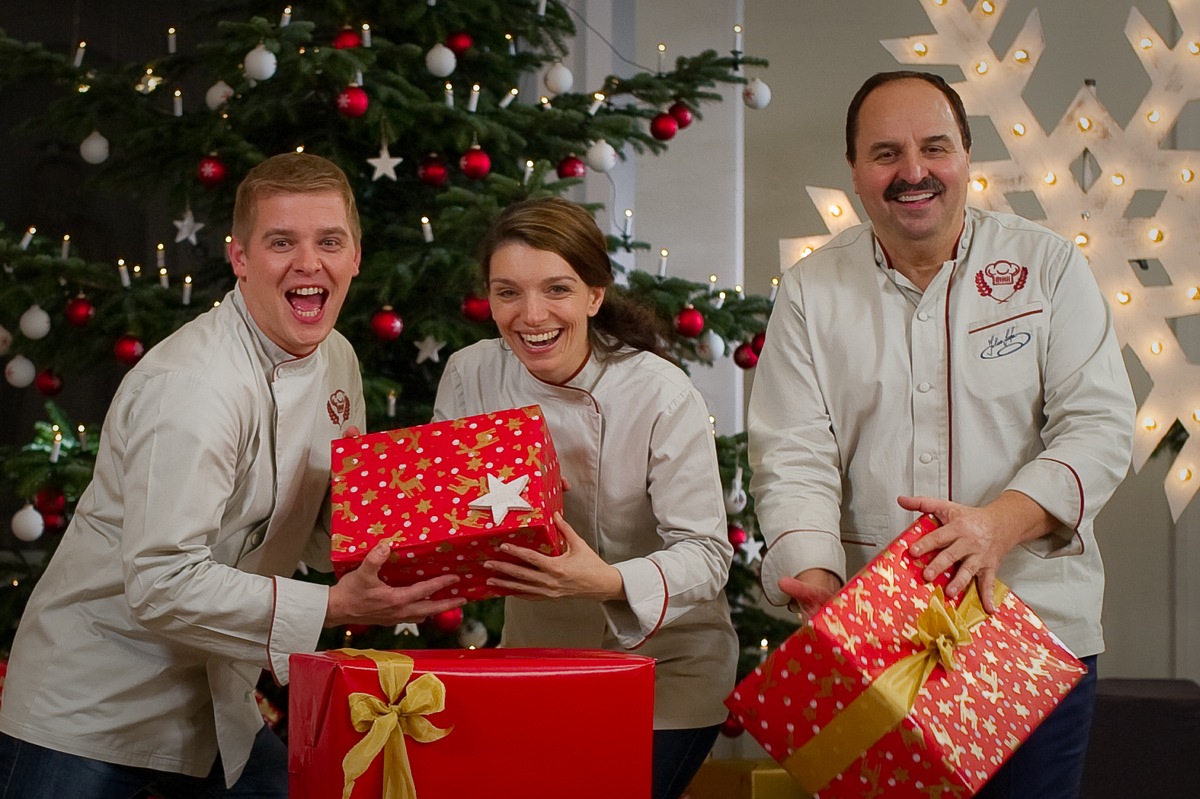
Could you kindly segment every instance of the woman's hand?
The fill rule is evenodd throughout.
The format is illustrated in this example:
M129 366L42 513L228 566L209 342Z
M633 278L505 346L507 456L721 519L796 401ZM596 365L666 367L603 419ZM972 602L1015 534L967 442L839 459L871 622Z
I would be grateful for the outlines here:
M498 575L487 580L488 585L518 592L528 599L556 599L570 597L583 597L603 601L624 598L623 579L619 571L599 557L562 517L561 513L555 513L553 519L566 541L566 551L558 556L548 556L534 550L509 544L501 544L501 551L522 561L524 566L501 561L487 561L482 565Z

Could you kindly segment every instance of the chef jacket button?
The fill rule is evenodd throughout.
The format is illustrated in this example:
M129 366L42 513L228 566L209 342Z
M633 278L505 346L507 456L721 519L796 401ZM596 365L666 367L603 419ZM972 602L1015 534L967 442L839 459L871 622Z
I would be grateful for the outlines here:
M261 531L254 533L251 537L250 542L253 547L257 547L261 544L263 540L264 535Z
M931 390L932 386L929 382L922 381L922 382L918 384L917 388L919 392L923 393L927 392Z
M917 318L921 321L928 321L930 317L928 313L923 311L917 313Z
M926 453L922 453L919 457L920 462L923 464L929 464L934 460L934 456L927 452Z

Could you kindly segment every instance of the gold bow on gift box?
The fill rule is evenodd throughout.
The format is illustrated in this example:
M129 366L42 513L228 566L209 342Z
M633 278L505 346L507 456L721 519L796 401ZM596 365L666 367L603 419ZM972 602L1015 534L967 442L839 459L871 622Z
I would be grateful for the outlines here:
M421 743L436 741L449 734L451 730L436 727L424 716L442 711L445 704L445 686L435 674L425 674L408 683L414 669L413 658L399 653L370 650L341 649L337 651L348 656L369 658L377 664L380 684L387 701L367 693L353 692L349 698L350 716L355 729L366 734L347 754L343 760L344 782L343 799L350 799L356 781L368 768L380 751L384 752L383 799L416 799L416 791L404 739L406 735Z
M836 716L816 735L789 756L781 765L811 794L815 794L845 770L877 741L901 722L911 710L920 691L940 662L947 671L958 670L955 649L972 642L971 631L988 618L973 581L957 607L946 603L941 587L934 589L928 605L917 620L917 632L911 639L919 650L901 659L881 673L858 698ZM999 608L1007 592L1007 587L996 580L994 593L995 605Z

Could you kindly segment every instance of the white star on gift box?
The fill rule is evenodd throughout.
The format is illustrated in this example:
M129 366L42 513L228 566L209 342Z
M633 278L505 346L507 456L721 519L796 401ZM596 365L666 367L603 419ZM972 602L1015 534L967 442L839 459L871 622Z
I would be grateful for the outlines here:
M532 506L520 496L529 481L529 475L523 475L508 483L493 475L487 474L488 492L468 504L471 509L491 509L494 524L501 524L510 510L533 510Z
M414 344L418 349L418 354L415 362L419 364L429 360L435 363L440 363L440 349L446 345L446 341L437 340L434 336L430 335Z
M403 160L403 158L391 156L390 152L386 143L384 143L377 157L367 159L367 162L375 169L372 180L376 181L385 176L395 181L397 180L395 169Z
M174 241L177 243L187 240L193 245L198 245L196 235L201 229L205 227L205 224L196 221L189 206L181 219L173 221L173 225L177 228L177 233Z

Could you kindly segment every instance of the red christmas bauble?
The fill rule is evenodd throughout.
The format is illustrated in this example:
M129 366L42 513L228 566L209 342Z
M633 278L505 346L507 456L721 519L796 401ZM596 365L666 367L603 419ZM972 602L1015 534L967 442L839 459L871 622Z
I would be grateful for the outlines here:
M51 397L60 393L63 387L63 381L61 377L50 368L46 368L37 373L35 377L34 384L36 390L44 396Z
M430 153L421 162L418 167L417 174L420 182L437 188L446 182L448 175L448 168L441 156L435 153Z
M49 532L60 532L66 529L67 521L65 514L59 513L49 512L41 514L43 519L44 531Z
M95 314L95 306L83 295L81 294L68 301L64 309L64 314L68 322L72 325L78 327L85 327Z
M559 163L556 170L558 177L563 179L574 178L584 178L586 171L586 165L584 161L578 157L572 154L563 159Z
M736 548L741 546L749 540L749 536L745 529L735 524L730 524L727 529L728 539L731 544Z
M454 608L443 612L431 617L431 621L437 629L443 632L454 632L462 623L464 616L462 608Z
M472 47L473 43L473 39L471 35L464 31L457 31L449 34L446 39L445 46L451 50L457 58L462 58L468 49Z
M667 113L670 114L677 124L678 129L683 129L689 126L694 120L694 113L684 102L678 101L669 107Z
M730 713L721 725L720 731L722 735L733 738L741 735L744 731L744 727L740 721Z
M336 49L342 49L358 47L362 44L362 38L360 34L352 28L346 27L336 35L332 41L332 46Z
M339 113L348 118L357 118L366 113L369 103L368 95L360 86L352 85L342 90L337 96L336 103Z
M43 515L55 513L62 514L66 509L66 496L58 487L46 486L37 491L34 498L34 507Z
M209 155L200 159L197 169L197 175L200 182L207 188L213 188L221 184L227 178L227 169L223 161L215 155Z
M659 140L668 140L673 138L677 133L679 126L674 117L668 113L664 112L655 116L652 120L650 126L650 131L653 137Z
M475 295L471 295L463 299L462 306L462 314L468 319L475 322L484 322L491 318L490 304L487 298Z
M748 343L741 343L735 350L733 356L734 361L740 368L748 370L755 367L759 359L758 354L754 352L752 345Z
M371 322L371 328L373 332L380 340L389 341L397 339L403 331L403 321L400 315L394 311L391 306L385 306L373 315Z
M765 331L760 331L753 336L750 345L755 355L761 355L761 353L765 343Z
M122 363L129 366L136 364L145 354L145 348L141 340L131 335L126 334L119 337L115 343L114 348L115 357Z
M678 333L684 337L693 338L697 337L704 329L705 321L703 316L700 311L691 306L687 306L680 311L675 318L675 327Z
M473 145L468 151L461 156L459 164L464 175L473 180L481 180L489 174L491 165L490 156L477 145Z

